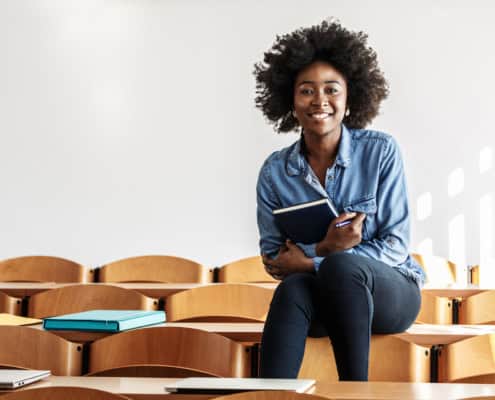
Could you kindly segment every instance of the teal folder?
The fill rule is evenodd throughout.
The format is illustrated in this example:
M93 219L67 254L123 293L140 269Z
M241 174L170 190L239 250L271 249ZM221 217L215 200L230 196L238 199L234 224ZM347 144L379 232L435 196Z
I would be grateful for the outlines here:
M124 310L92 310L90 311L82 312L47 318L43 319L43 327L47 330L70 330L91 331L118 332L126 330L165 322L165 311Z

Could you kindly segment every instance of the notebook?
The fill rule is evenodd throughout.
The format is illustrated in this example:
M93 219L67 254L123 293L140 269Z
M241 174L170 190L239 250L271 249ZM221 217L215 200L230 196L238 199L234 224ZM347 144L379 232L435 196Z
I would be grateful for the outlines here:
M289 239L295 243L311 244L320 242L325 236L332 220L338 216L338 212L330 199L325 198L318 200L294 205L286 208L276 209L272 212L276 223L279 228ZM338 224L339 228L348 224L352 221L344 221Z
M70 330L91 331L118 332L126 330L165 322L165 311L127 310L92 310L90 311L63 315L55 317L45 318L43 322L44 329L49 330Z
M299 392L305 392L314 385L315 381L310 379L275 379L253 378L187 378L178 381L165 387L166 392L181 393L232 393L244 391L267 390L283 390Z
M49 376L52 373L48 370L26 370L4 369L0 369L0 389L12 389L26 385L30 383L38 381Z

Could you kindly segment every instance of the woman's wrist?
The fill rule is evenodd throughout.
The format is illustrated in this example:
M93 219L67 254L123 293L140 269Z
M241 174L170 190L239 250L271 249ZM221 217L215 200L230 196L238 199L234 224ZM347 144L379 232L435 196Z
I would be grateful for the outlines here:
M327 247L325 242L323 239L322 241L316 244L315 251L316 255L322 257L326 256L328 253Z

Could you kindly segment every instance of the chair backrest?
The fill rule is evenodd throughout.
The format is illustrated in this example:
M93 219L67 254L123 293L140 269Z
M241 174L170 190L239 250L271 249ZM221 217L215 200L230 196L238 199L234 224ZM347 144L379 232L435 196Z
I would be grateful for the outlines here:
M252 391L248 392L244 392L228 395L217 397L215 397L215 400L328 400L328 397L324 397L314 394L300 393L288 391Z
M100 339L90 344L89 351L89 374L114 375L113 370L129 367L146 368L151 366L168 368L169 372L172 368L192 371L189 375L185 373L181 376L196 376L245 377L250 376L250 355L246 346L220 335L197 329L178 327L150 327L125 332Z
M7 313L17 315L21 315L22 311L22 299L10 296L2 292L0 292L0 313Z
M205 286L187 290L173 294L167 297L165 307L168 322L169 321L192 321L215 322L237 322L242 321L249 322L261 322L265 321L273 294L273 289L247 284L231 284L226 283Z
M469 266L469 282L467 283L470 283L474 285L480 285L480 265L473 265Z
M495 291L489 291L483 292L464 298L459 303L459 324L495 324Z
M369 362L369 381L423 382L430 382L430 350L426 347L420 346L390 335L373 335L371 339ZM338 376L333 351L328 337L321 338L307 338L305 352L298 378L304 378L315 379L319 381L338 381Z
M218 281L221 282L239 283L254 282L278 282L265 271L261 256L253 256L255 257L244 258L224 265L218 269Z
M444 258L433 255L424 255L413 252L412 256L421 266L424 270L427 276L427 283L430 284L443 286L455 283L456 281L456 264Z
M213 273L210 269L194 261L183 258L164 255L148 255L121 259L102 266L98 269L98 280L101 282L151 282L174 283L207 283L212 281Z
M477 383L495 383L495 334L487 334L470 338L444 346L439 353L438 362L439 367L438 380L440 382Z
M21 326L0 326L0 366L27 369L34 369L51 370L53 375L81 375L82 371L82 345L77 343L70 342L52 333L31 327Z
M91 270L73 261L62 258L49 256L25 256L0 261L0 281L5 282L46 282L69 283L82 283L92 281L92 274Z
M74 285L53 289L38 293L30 297L28 304L28 316L35 318L42 318L97 309L132 310L154 310L158 309L158 300L146 296L134 290L117 287L117 286L99 284L83 284L81 285Z
M453 307L452 300L448 298L436 296L423 292L421 295L421 306L420 311L416 319L415 323L436 324L453 324Z
M2 395L2 399L11 400L70 400L129 400L129 398L127 397L100 390L90 388L78 387L50 386L49 387L31 388L16 391Z

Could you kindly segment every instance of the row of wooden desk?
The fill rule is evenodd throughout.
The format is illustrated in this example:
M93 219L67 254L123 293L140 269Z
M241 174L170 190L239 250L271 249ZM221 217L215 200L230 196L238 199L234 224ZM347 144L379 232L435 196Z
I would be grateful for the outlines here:
M212 285L222 285L222 283L208 283L204 284L198 283L89 283L92 285L112 285L128 289L135 290L147 296L157 298L165 298L170 295L178 292L203 286ZM31 296L37 293L48 290L74 285L76 283L64 283L44 282L40 283L34 282L0 282L0 291L12 296L19 297ZM442 287L425 285L422 289L422 293L425 293L441 297L457 298L458 297L468 297L486 291L495 290L495 288L490 287L470 286L448 286ZM278 283L256 283L255 285L274 289Z
M400 338L406 341L419 345L429 347L437 345L446 345L476 336L495 333L495 325L491 326L483 325L456 325L455 327L447 325L414 324L405 332L392 335ZM182 327L199 329L214 333L216 333L238 342L260 342L263 330L263 323L244 323L240 322L232 323L180 322L168 322L139 329L145 329L151 327ZM49 331L69 341L81 343L89 343L114 333L71 331ZM43 329L42 324L38 324L29 326L34 329Z
M495 396L495 384L457 384L423 383L366 382L316 382L315 386L307 392L337 400L361 399L376 400L387 400L392 399L415 400L463 399L480 396ZM62 377L52 376L40 382L28 386L20 390L27 390L31 388L53 386L73 386L97 389L126 396L135 400L191 400L210 399L219 396L214 394L176 394L166 392L165 387L177 381L177 378L144 378L90 377ZM0 391L0 396L6 393Z

